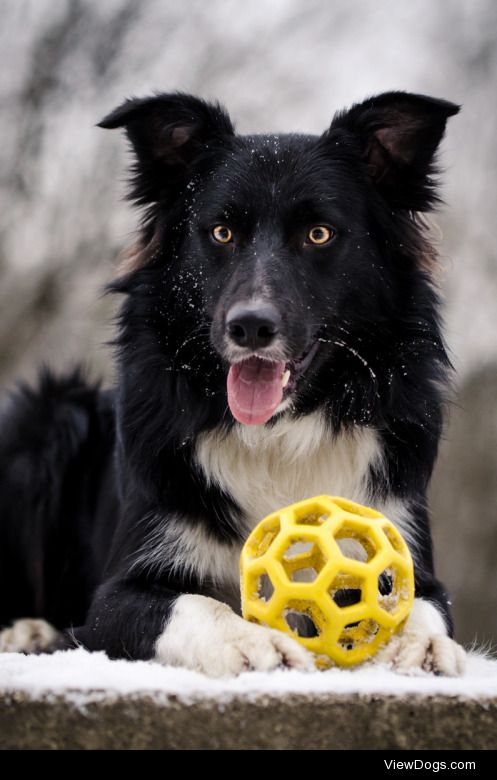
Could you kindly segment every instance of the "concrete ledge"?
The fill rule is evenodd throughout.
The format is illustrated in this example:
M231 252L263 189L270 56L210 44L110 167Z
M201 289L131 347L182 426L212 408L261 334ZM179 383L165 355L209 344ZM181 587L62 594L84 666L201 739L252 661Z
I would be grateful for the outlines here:
M497 745L497 662L471 655L465 677L443 678L419 672L404 677L376 664L365 665L353 671L333 670L308 674L285 671L269 673L246 673L232 680L212 680L194 672L142 662L111 661L102 653L91 654L81 649L47 656L24 656L12 653L0 654L0 749L425 749L495 749Z
M127 696L105 701L96 693L97 699L79 707L60 696L33 701L23 694L2 697L0 704L0 749L405 749L491 749L497 746L497 698L482 700L416 695L403 696L375 695L313 695L261 696L253 700L237 697L224 704L213 698L187 703L157 695Z

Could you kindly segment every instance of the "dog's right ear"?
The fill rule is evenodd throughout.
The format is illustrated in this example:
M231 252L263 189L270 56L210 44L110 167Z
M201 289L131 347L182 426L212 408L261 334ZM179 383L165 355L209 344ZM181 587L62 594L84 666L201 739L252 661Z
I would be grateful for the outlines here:
M148 98L127 100L98 123L99 127L110 129L124 127L136 156L135 175L132 196L138 203L152 203L160 200L166 193L169 186L188 171L188 167L203 153L222 144L235 133L230 118L219 104L208 103L193 96L181 93L155 95Z

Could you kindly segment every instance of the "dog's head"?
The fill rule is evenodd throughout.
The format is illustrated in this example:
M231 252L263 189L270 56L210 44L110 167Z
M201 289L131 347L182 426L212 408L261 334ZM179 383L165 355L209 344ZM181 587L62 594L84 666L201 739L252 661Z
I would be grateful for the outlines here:
M414 213L429 210L435 198L432 177L434 156L449 117L459 110L449 102L395 91L372 98L335 117L324 135L236 135L229 117L222 108L187 95L176 94L129 100L99 123L106 128L125 127L136 157L132 197L147 208L142 244L129 273L150 283L150 272L156 273L150 319L162 348L174 353L178 369L201 371L207 355L217 358L216 382L223 383L233 417L245 424L262 424L291 405L319 402L324 382L317 380L340 348L364 362L359 342L371 328L378 328L402 306L409 306L408 296L413 294L412 274L423 272L419 264L425 248Z

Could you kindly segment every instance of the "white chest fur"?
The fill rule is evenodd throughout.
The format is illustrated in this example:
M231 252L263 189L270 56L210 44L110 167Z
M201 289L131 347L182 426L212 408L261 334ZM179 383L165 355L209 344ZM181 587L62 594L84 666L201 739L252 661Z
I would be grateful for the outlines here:
M260 426L251 427L236 425L227 433L215 431L204 434L198 439L196 456L207 480L220 487L233 497L244 513L247 531L268 514L288 504L324 493L345 496L360 503L368 503L368 478L370 465L381 465L382 452L376 432L370 429L357 427L335 436L328 430L319 412L297 420L282 418L271 428Z
M340 495L364 504L371 502L368 480L370 467L382 468L382 449L378 435L371 429L357 427L335 437L328 431L320 414L314 414L297 421L281 419L273 428L236 426L226 434L217 431L203 434L197 442L196 457L207 481L218 486L233 497L243 512L243 538L268 514L291 503L320 494ZM197 524L180 517L168 517L166 523L159 524L136 556L136 565L160 571L164 566L180 574L191 573L201 582L218 586L221 600L230 602L236 610L238 604L239 558L243 541L223 543L212 537L202 522ZM380 503L374 502L375 508L393 520L414 547L416 542L409 512L401 499L390 497Z

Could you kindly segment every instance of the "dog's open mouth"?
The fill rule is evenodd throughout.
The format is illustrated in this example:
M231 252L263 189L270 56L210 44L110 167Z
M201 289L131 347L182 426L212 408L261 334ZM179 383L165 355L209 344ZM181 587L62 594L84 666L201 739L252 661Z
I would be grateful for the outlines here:
M291 360L287 362L273 362L257 356L253 356L230 367L227 380L227 387L228 403L231 411L236 420L246 425L264 424L271 418L282 401L284 396L291 392L297 379L305 372L315 356L319 345L316 340L298 360Z

